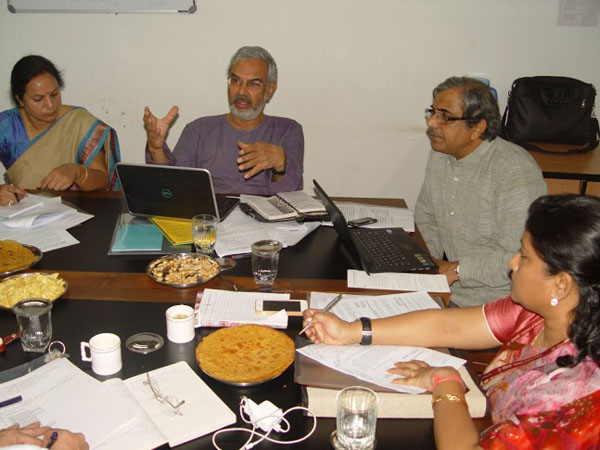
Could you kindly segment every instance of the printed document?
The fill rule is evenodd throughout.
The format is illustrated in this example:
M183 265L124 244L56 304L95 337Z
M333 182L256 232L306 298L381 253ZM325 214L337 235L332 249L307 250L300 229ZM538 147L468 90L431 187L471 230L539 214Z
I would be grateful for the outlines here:
M432 366L451 366L457 369L465 364L466 360L426 348L406 346L377 345L367 346L356 345L340 346L318 344L313 344L296 350L301 354L313 359L326 366L355 377L396 391L416 394L426 392L419 388L393 384L392 380L400 376L391 374L386 371L393 367L395 362L402 362L414 360L421 360Z
M240 292L212 289L206 289L202 292L198 292L195 307L195 327L228 327L243 324L254 324L268 326L273 328L286 329L288 324L288 317L284 309L270 316L256 311L256 300L290 300L290 294L282 293Z
M378 220L376 223L364 226L363 228L382 228L401 227L407 232L415 232L414 215L411 210L406 208L388 207L347 202L335 202L335 203L341 211L347 221L354 220L365 217L372 217ZM322 222L326 226L333 226L331 222Z
M251 244L260 240L271 239L276 240L282 243L284 247L292 246L296 244L306 236L320 226L320 222L308 222L300 224L294 221L269 223L259 222L244 213L237 207L218 227L215 251L220 256L251 253Z
M450 293L450 288L445 275L402 273L378 273L369 275L363 271L351 269L347 271L347 282L349 288L355 288L406 291L419 291L443 293Z
M413 293L391 294L378 296L350 295L344 294L342 298L330 311L343 320L348 321L353 321L360 317L381 318L388 317L413 311L428 309L440 309L440 306L425 292L417 292ZM310 292L310 308L319 309L323 309L335 296L336 294L316 292Z

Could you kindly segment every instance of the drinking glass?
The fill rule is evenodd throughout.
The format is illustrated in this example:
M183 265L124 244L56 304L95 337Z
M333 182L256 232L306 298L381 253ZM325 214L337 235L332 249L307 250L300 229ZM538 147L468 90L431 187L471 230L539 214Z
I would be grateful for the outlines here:
M252 244L252 252L251 259L253 276L256 284L266 286L272 286L278 273L279 253L282 248L282 244L280 242L273 240L262 240Z
M344 389L339 392L337 396L337 416L336 421L337 429L332 437L332 442L336 448L355 450L365 450L374 448L378 400L376 394L370 389L357 386L352 386Z
M215 216L207 214L200 214L202 215L197 215L192 218L192 230L194 242L197 251L201 253L208 254L212 253L215 247L217 234L217 227L218 221Z
M51 315L52 303L46 299L27 299L19 302L13 307L13 311L16 316L19 329L20 337L23 349L27 352L44 352L50 343L52 335L52 328Z

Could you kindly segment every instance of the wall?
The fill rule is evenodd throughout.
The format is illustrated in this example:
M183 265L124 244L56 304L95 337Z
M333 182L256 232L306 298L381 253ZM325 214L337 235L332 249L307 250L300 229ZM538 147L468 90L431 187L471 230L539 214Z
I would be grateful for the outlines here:
M413 206L421 183L429 145L424 135L423 109L431 103L431 89L448 76L487 72L498 91L503 109L511 81L521 76L548 74L570 76L591 82L600 88L600 60L598 56L599 27L556 27L558 0L428 0L407 2L395 0L311 0L297 1L279 0L245 1L197 0L198 11L191 15L147 14L10 14L4 1L0 14L0 57L4 64L0 74L0 110L10 107L9 88L10 69L21 56L36 52L53 60L64 72L66 83L62 102L84 106L119 131L123 161L142 162L145 137L141 119L144 105L149 105L157 115L165 114L173 103L180 107L180 115L167 140L173 146L185 124L196 117L226 112L225 70L229 57L238 47L248 44L265 46L275 57L280 69L279 88L267 110L269 114L293 117L303 125L305 134L305 189L317 178L332 195L352 195L405 198Z

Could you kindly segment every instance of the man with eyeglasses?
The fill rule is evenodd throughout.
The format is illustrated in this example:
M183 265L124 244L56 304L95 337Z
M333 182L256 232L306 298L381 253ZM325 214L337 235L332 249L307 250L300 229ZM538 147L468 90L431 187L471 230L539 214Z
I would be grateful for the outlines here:
M415 219L427 245L439 266L440 273L445 274L452 290L451 303L456 306L469 306L483 303L508 295L510 291L510 281L506 268L510 259L519 248L528 208L531 202L547 192L541 171L532 157L522 148L499 137L501 120L497 102L489 87L477 80L465 77L451 77L433 89L433 104L425 112L427 132L431 147L424 180L415 208Z
M164 139L179 109L175 106L161 119L156 118L146 106L144 114L144 124L147 132L146 163L205 168L211 172L216 193L235 193L268 195L280 192L299 190L303 188L303 165L304 139L301 125L292 119L264 115L264 109L277 89L277 67L274 59L264 48L246 46L239 49L231 59L227 71L229 113L199 118L186 125L172 153Z

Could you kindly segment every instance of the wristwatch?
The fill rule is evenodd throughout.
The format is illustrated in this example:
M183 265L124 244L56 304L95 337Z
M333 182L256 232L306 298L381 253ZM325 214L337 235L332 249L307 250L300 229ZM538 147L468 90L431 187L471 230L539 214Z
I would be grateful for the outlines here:
M369 318L364 317L360 317L359 321L360 320L362 324L362 337L360 343L362 345L371 345L372 341L372 337L373 333L371 323L371 319Z

